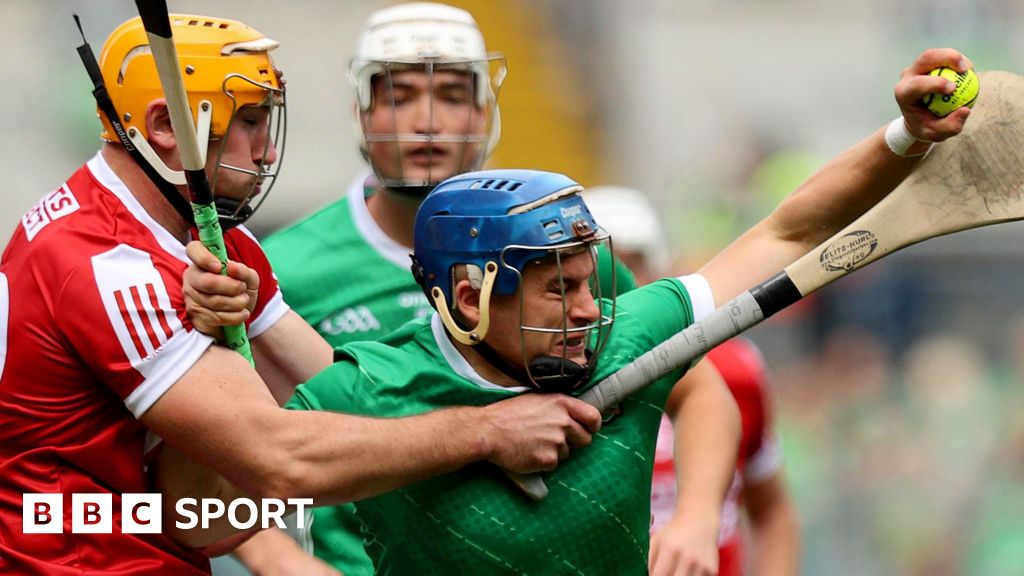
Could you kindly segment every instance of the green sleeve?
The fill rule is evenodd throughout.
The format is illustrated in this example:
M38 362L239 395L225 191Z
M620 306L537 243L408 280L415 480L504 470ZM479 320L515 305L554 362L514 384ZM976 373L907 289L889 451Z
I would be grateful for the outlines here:
M693 323L694 317L690 296L682 282L674 278L666 278L623 294L617 301L618 310L629 315L643 324L655 341L659 343L669 338Z
M358 395L353 392L358 385L359 374L358 367L350 362L336 362L305 383L298 386L293 395L285 405L286 409L303 410L320 410L341 411L351 413L360 413L366 409L357 401Z

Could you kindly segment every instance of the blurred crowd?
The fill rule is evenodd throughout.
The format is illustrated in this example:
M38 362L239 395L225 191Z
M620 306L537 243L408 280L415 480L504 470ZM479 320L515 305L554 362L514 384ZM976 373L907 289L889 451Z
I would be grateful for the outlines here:
M902 357L894 356L880 338L862 330L841 328L827 334L819 353L772 366L779 399L779 423L785 445L787 476L802 516L806 546L805 569L807 574L904 574L908 575L1013 574L1024 564L1023 499L1024 422L1014 415L1024 399L1020 386L1020 365L990 360L969 340L957 334L936 334L915 340Z
M777 422L783 441L786 483L799 511L804 542L802 573L813 575L891 575L924 576L1014 574L1024 565L1024 420L1017 415L1024 401L1024 315L1011 303L1016 277L999 275L984 264L992 257L959 257L936 264L924 244L874 264L811 295L748 333L765 353L776 399ZM720 195L695 217L713 237L729 238L735 228L765 212L759 207L790 191L819 164L812 154L787 149L761 158L738 176L738 195ZM952 287L939 271L990 286L977 290ZM677 250L676 272L687 272L701 256ZM935 241L950 246L962 239L953 237ZM1012 255L991 268L1012 266ZM957 320L977 309L981 311L964 323Z

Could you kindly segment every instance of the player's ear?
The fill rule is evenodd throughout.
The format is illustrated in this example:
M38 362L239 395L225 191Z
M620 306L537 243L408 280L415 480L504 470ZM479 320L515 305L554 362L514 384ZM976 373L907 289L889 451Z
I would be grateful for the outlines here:
M453 292L455 305L456 317L460 318L465 321L468 326L476 326L480 320L480 290L473 287L471 281L467 278L462 278L455 284Z
M156 99L149 103L146 110L145 124L149 142L154 149L162 153L168 152L176 148L176 143L167 106L165 99Z

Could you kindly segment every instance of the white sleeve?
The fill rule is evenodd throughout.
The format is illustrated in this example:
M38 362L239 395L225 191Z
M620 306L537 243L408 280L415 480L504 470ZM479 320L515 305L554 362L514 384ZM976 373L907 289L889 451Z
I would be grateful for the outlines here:
M275 324L290 310L290 306L284 301L280 288L278 288L273 297L269 300L256 318L250 323L247 336L251 339L256 337L263 333Z
M757 451L747 462L743 471L744 481L748 484L756 484L767 480L777 474L782 469L782 438L777 434L766 433L763 437L761 445Z
M713 293L707 280L702 276L697 273L678 277L678 280L685 286L690 298L695 322L700 320L711 314L715 309Z

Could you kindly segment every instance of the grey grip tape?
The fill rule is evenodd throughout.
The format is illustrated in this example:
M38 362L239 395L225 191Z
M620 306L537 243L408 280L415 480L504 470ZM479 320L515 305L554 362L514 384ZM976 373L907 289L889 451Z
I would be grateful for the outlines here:
M580 399L604 412L613 407L632 394L676 369L686 366L716 346L762 321L765 315L749 290L728 302L703 319L691 325L655 347L580 395Z

